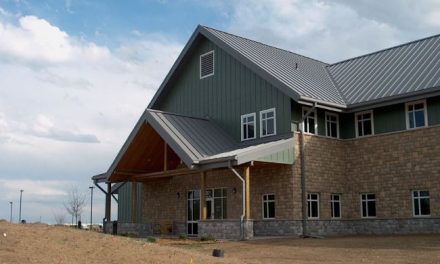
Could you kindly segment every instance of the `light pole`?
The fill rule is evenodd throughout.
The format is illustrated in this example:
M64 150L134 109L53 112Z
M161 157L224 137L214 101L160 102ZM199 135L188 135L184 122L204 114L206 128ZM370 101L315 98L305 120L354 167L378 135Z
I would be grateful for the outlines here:
M20 197L19 212L19 223L21 223L21 212L22 208L21 210L22 206L22 194L24 190L21 189L20 192Z
M12 212L13 202L12 201L8 202L10 203L10 223L12 223Z
M93 220L92 216L93 214L92 215L93 209L93 191L94 187L92 186L89 187L89 188L91 191L91 196L90 211L90 230L92 230Z

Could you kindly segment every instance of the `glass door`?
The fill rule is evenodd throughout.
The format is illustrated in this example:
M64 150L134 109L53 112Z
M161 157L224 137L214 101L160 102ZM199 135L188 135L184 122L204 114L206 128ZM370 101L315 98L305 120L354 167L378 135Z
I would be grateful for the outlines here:
M187 234L190 235L197 235L198 233L198 222L200 219L200 190L192 190L194 191L189 191L187 197Z

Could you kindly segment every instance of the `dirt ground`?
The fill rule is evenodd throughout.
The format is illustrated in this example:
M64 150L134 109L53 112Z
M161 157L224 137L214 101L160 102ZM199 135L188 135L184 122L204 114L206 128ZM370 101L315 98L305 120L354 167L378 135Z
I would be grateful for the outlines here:
M313 239L297 239L293 238L271 239L261 239L243 242L221 241L202 242L190 240L168 239L160 239L155 243L150 243L143 239L135 239L123 237L119 237L64 227L57 227L38 224L18 225L0 221L0 263L188 263L196 264L201 263L266 263L381 263L440 263L440 235L382 236L366 236ZM214 248L224 249L225 258L215 258L210 256Z

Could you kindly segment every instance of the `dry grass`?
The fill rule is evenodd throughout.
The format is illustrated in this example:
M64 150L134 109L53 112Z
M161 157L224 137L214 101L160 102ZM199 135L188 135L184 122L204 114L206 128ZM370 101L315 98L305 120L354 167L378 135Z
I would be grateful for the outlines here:
M240 242L223 241L219 242L200 242L191 240L159 239L157 243L149 243L144 240L140 240L123 237L119 237L81 230L43 225L19 225L0 222L0 263L190 263L191 257L194 264L205 263L308 263L440 263L440 235L382 236L366 236L317 239L281 239L259 240ZM213 248L220 248L225 250L225 259L210 257ZM5 238L2 233L8 234Z

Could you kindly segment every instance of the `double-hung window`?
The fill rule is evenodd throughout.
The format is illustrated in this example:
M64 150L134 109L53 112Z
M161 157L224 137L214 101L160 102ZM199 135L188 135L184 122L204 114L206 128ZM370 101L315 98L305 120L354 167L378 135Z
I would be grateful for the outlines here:
M338 114L334 113L327 112L325 113L326 125L326 136L329 137L335 138L339 138L339 121Z
M241 116L241 140L243 141L253 139L257 138L256 137L256 133L255 129L256 125L256 114L254 113L249 113L251 114L246 114Z
M317 116L316 109L309 113L309 115L304 119L303 126L303 131L306 133L313 134L317 134ZM308 112L311 108L307 107L303 107L302 110L302 116L305 117Z
M375 194L367 193L369 194L361 194L361 210L362 218L371 218L376 217L376 199Z
M413 206L413 215L418 217L423 216L430 216L430 196L429 191L424 190L426 191L414 191L412 192Z
M308 194L307 195L308 214L308 218L311 219L318 219L319 217L319 194L317 193L310 193Z
M331 218L341 218L341 195L339 194L331 194L331 201L330 199L331 207Z
M424 100L420 100L422 101L410 102L405 104L406 110L406 119L407 129L410 129L422 127L426 127L427 125L427 118L426 101Z
M274 108L266 110L260 111L260 137L264 137L274 135L276 134L276 113L275 108Z
M271 219L275 218L275 195L273 194L264 194L263 197L263 219Z
M373 117L373 113L370 109L370 111L367 111L356 113L355 117L356 135L358 137L366 136L375 134L374 133Z

